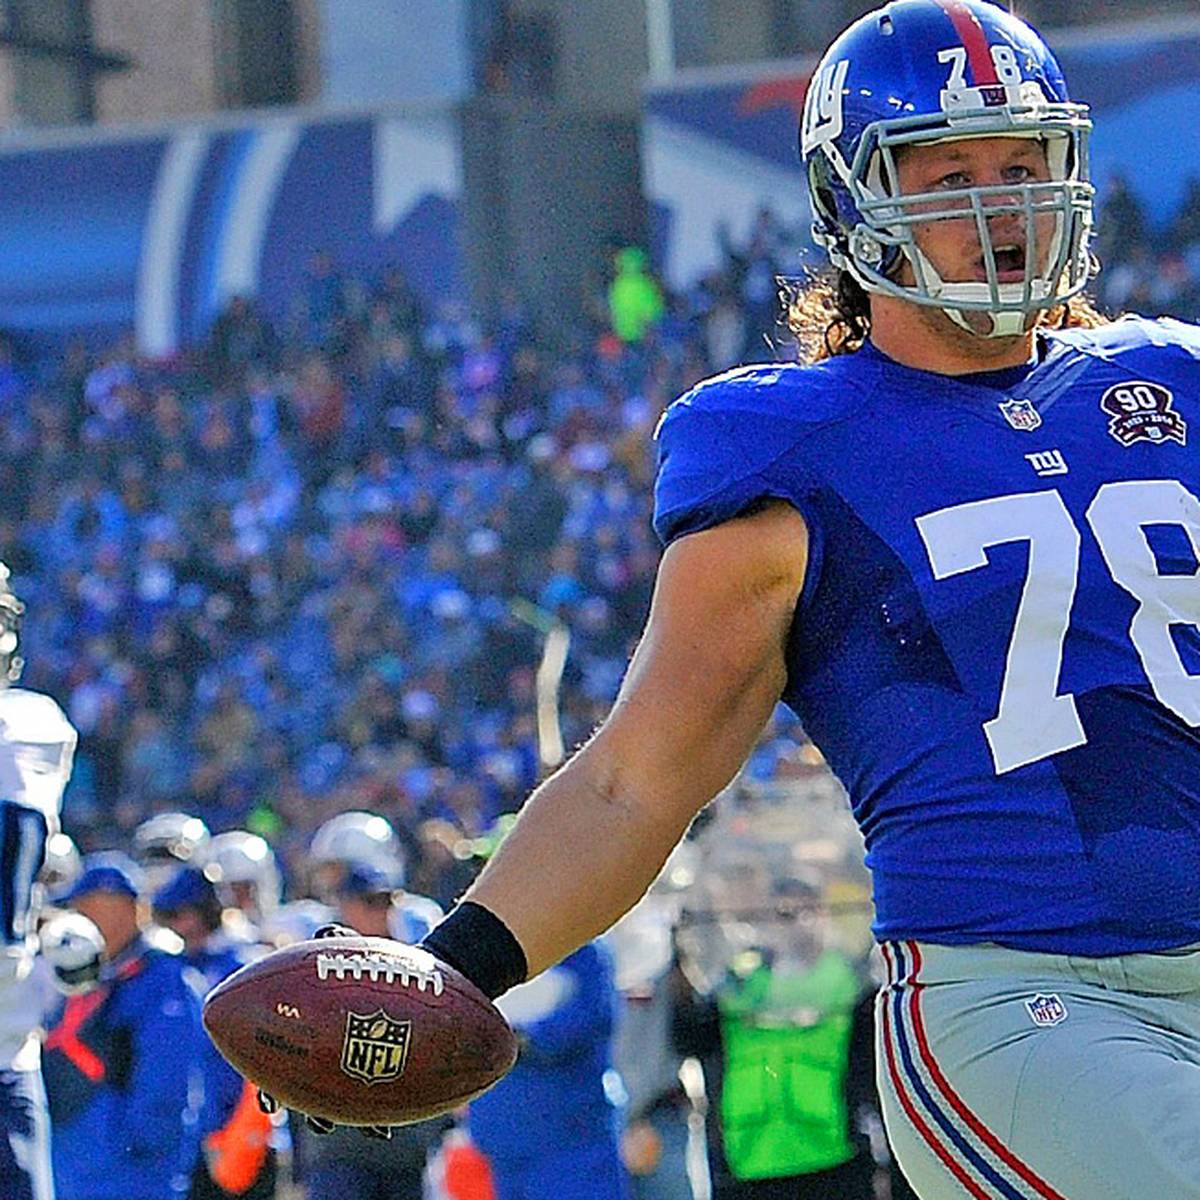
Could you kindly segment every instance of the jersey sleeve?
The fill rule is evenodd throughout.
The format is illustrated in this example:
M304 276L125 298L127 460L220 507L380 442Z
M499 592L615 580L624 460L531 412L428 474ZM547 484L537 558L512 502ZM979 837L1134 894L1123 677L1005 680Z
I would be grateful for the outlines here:
M744 513L757 502L771 498L785 498L806 515L805 486L794 453L785 472L780 464L812 424L802 404L804 389L797 389L797 379L804 376L802 367L747 367L702 383L674 403L663 416L657 431L657 476L655 490L654 527L664 546L684 535L714 526Z
M70 777L77 738L76 732L63 712L50 697L22 689L0 689L0 799L39 810L53 827L57 822L63 791Z
M665 546L687 534L731 520L765 499L785 499L812 525L811 497L821 482L805 462L804 439L819 426L843 418L859 402L858 389L845 386L840 364L820 368L780 364L743 367L702 383L668 407L655 434L658 445L658 475L654 490L654 529Z

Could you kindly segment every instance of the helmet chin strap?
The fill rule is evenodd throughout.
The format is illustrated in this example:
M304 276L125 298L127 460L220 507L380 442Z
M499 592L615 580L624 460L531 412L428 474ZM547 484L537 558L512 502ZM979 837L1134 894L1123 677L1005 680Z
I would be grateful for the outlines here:
M904 255L916 260L913 265L919 279L924 281L928 298L950 302L938 306L953 322L974 336L988 338L1023 336L1030 326L1031 311L1017 308L1001 311L989 310L981 307L993 301L992 289L987 282L944 282L930 260L919 248L906 246L902 248ZM1019 305L1024 298L1024 286L1019 283L1002 283L996 288L1000 302L1006 305ZM1034 279L1030 299L1036 302L1045 299L1048 289L1044 280Z
M997 313L944 307L940 310L945 313L951 320L974 336L988 338L1021 336L1026 332L1030 314L1018 311L1009 311Z

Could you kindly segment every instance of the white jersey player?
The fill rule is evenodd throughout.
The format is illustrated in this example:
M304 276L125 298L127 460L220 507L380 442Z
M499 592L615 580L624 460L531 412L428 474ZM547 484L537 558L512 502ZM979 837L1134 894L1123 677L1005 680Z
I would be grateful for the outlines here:
M45 695L14 687L23 663L16 651L23 606L9 588L9 570L0 563L0 1195L9 1200L52 1200L47 1110L40 1072L39 1006L30 976L36 945L36 880L43 863L47 838L57 829L63 791L69 777L77 738L76 732L55 701Z

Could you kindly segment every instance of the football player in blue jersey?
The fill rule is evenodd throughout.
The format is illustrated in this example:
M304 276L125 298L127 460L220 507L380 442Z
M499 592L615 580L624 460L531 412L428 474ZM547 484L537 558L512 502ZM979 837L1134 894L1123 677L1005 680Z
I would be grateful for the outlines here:
M9 587L9 569L0 563L0 1195L7 1200L53 1200L47 1107L40 1067L40 1005L37 981L31 974L36 943L38 875L45 858L47 839L57 831L62 794L71 770L77 734L57 704L47 696L14 686L23 667L18 651L20 623L25 607Z
M795 311L804 332L823 299L833 303L811 362L737 369L699 385L670 408L660 427L655 524L666 545L647 627L611 713L585 746L533 795L500 852L425 945L495 995L594 938L641 897L698 810L734 777L779 699L793 708L847 788L873 873L877 936L890 971L876 1008L879 1075L887 1127L904 1170L923 1200L1200 1199L1200 430L1200 330L1171 321L1100 320L1078 299L1091 271L1087 109L1070 101L1056 59L1032 28L986 0L897 0L857 21L830 46L811 82L800 135L817 236L838 276L835 289L802 298ZM763 1078L763 1105L802 1104Z

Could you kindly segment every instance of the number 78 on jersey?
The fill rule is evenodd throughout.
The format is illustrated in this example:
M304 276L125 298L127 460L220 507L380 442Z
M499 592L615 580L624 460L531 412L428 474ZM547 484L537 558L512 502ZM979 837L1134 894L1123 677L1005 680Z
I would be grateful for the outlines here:
M1058 693L1063 655L1079 578L1081 531L1058 491L1048 490L995 497L940 509L915 519L936 580L989 567L988 548L1020 541L1028 544L1026 575L1008 645L997 713L982 725L998 775L1087 743L1073 693ZM1144 531L1151 525L1181 527L1200 563L1200 501L1176 479L1114 481L1100 486L1083 514L1114 584L1130 595L1136 606L1127 634L1157 701L1191 726L1200 726L1200 677L1189 674L1182 661L1171 630L1176 625L1200 626L1200 581L1195 574L1163 575Z

